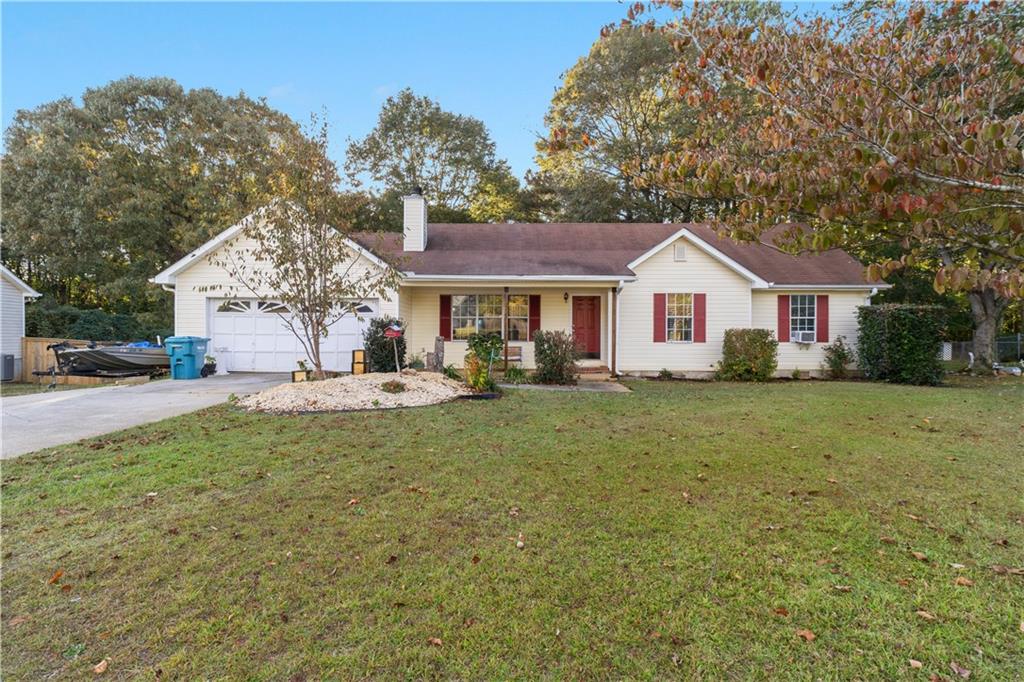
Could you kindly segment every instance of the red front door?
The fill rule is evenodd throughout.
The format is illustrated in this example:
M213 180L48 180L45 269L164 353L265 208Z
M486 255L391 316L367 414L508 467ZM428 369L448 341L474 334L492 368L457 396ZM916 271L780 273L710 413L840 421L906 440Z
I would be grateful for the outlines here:
M572 318L573 331L581 356L588 358L600 358L600 296L574 296L573 301Z

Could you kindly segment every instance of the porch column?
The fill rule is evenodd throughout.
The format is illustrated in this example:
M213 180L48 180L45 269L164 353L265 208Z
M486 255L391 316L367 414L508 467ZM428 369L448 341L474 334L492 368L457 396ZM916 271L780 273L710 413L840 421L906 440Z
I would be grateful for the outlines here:
M617 320L615 316L616 304L616 287L611 287L608 299L608 333L609 337L608 342L609 353L608 364L611 375L614 377L616 369L615 365L616 351L615 345Z

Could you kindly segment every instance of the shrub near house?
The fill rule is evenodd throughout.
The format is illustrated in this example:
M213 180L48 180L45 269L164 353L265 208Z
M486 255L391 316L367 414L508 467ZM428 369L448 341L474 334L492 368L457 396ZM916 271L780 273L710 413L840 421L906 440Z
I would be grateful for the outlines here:
M943 370L939 357L944 321L944 313L942 307L901 304L886 304L878 306L866 306L858 309L859 330L858 343L858 354L860 365L867 378L895 383L934 385L942 382Z
M769 381L773 376L777 368L777 354L778 342L771 331L766 329L729 329L725 331L723 346L723 358L720 362L716 378L723 380L738 381Z

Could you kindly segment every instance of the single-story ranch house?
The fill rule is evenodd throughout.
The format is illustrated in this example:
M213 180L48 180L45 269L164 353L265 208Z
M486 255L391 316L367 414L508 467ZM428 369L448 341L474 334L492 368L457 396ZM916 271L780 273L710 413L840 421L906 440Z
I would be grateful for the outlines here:
M360 347L367 318L379 315L397 316L406 321L408 353L426 355L438 335L445 338L445 361L460 366L466 351L466 338L475 331L501 331L513 347L520 347L523 367L533 368L532 333L538 329L571 331L576 335L586 364L620 374L652 374L666 368L681 376L706 377L720 360L725 329L747 327L771 329L779 340L779 375L821 369L824 345L841 334L854 344L857 334L856 307L869 304L872 293L886 285L866 280L863 266L841 250L793 256L767 243L739 244L720 237L701 224L429 224L425 198L416 192L404 198L404 234L355 234L350 244L359 267L374 268L392 262L402 273L397 289L378 299L359 302L360 320L348 315L336 324L326 340L325 367L341 371L350 370L352 350ZM264 298L223 293L233 284L227 272L209 258L233 240L244 239L244 220L157 275L153 281L175 292L175 334L209 337L218 365L232 371L289 371L305 358L300 346L278 317L282 307L268 291Z

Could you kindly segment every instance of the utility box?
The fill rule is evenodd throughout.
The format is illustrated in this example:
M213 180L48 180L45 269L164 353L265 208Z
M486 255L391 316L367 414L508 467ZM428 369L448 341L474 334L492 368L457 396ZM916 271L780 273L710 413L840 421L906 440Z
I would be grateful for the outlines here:
M15 359L13 354L4 354L0 359L0 380L5 381L13 381L14 377Z
M171 378L177 380L187 380L201 378L209 339L201 337L187 336L176 336L167 338L164 343L166 352L170 359L170 366Z

